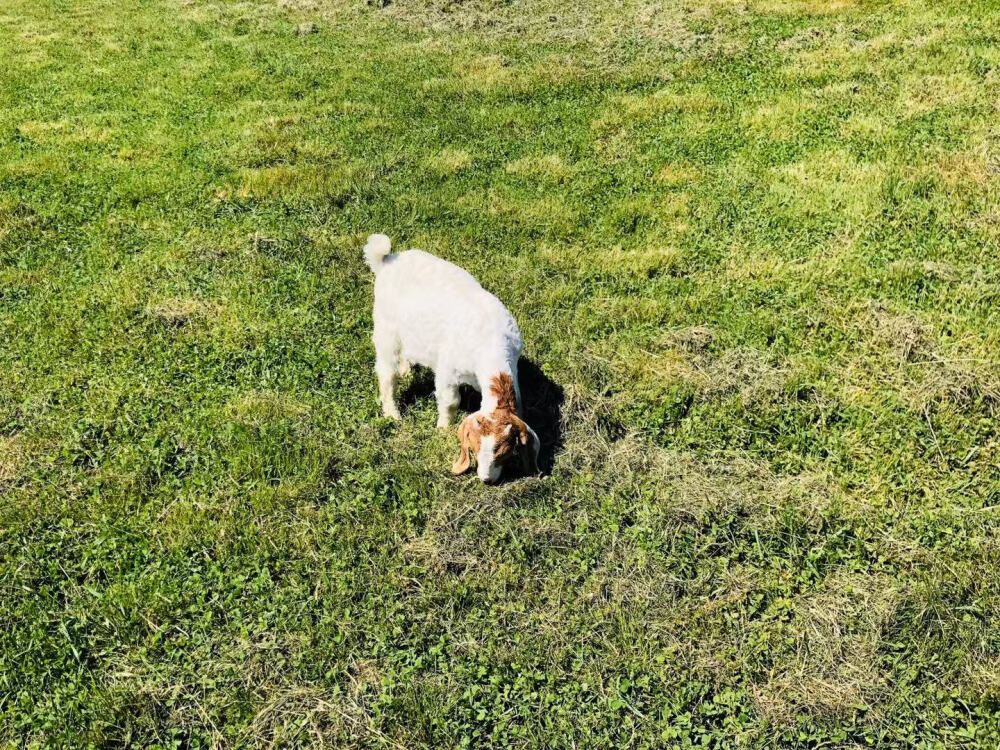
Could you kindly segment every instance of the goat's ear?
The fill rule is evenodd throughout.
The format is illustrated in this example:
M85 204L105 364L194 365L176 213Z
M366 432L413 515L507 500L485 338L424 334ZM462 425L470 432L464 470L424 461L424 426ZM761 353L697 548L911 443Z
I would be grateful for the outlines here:
M454 475L460 475L468 471L471 465L469 427L467 418L460 423L458 430L461 445L459 457L453 465L451 470Z
M521 457L523 473L527 476L533 476L539 474L538 461L538 457L540 450L540 441L536 433L525 423L521 422L519 426L520 430L520 447L519 452Z

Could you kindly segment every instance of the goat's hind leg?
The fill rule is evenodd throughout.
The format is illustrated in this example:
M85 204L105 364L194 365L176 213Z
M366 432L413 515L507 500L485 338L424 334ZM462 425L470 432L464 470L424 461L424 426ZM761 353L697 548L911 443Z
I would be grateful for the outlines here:
M375 369L378 379L380 399L384 416L393 419L400 419L401 415L394 401L396 380L400 364L398 343L395 336L387 334L376 324L373 338L376 354Z

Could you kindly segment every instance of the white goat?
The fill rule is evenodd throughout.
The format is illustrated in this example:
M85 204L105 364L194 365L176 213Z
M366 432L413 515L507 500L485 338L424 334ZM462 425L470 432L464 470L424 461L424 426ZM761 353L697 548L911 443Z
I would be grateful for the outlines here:
M518 360L522 350L522 338L515 320L498 298L483 289L470 273L447 261L417 249L390 255L391 241L385 234L370 235L363 256L375 275L373 322L373 338L380 397L384 415L398 420L400 414L393 398L397 376L406 374L414 363L434 370L439 427L448 427L458 406L460 384L471 385L482 394L481 408L464 419L459 428L461 452L451 471L457 475L468 470L475 455L478 475L486 484L497 482L504 466L518 456L526 473L536 473L539 441L533 430L520 418L521 399L517 373Z

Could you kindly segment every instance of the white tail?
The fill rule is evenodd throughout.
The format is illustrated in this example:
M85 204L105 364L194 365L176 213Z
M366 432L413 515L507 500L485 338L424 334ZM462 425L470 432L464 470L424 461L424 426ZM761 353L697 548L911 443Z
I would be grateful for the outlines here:
M364 257L366 262L374 273L377 273L383 262L384 257L391 252L391 240L386 234L374 234L369 236L363 251Z

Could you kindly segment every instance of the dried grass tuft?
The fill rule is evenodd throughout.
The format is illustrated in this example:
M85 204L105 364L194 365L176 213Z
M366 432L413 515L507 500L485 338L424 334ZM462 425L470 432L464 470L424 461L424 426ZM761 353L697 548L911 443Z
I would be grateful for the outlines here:
M204 322L213 320L218 317L221 308L218 302L196 298L173 297L151 302L146 306L146 313L149 317L169 325L179 327L194 322Z
M0 482L7 482L15 480L22 476L28 465L29 459L24 440L21 435L0 437Z
M898 584L886 576L842 572L828 578L822 591L802 597L793 603L797 625L794 629L793 651L776 658L776 663L766 681L752 687L753 702L765 718L778 725L790 725L803 713L827 717L846 717L860 710L871 710L890 698L890 684L878 658L886 627L901 601Z

